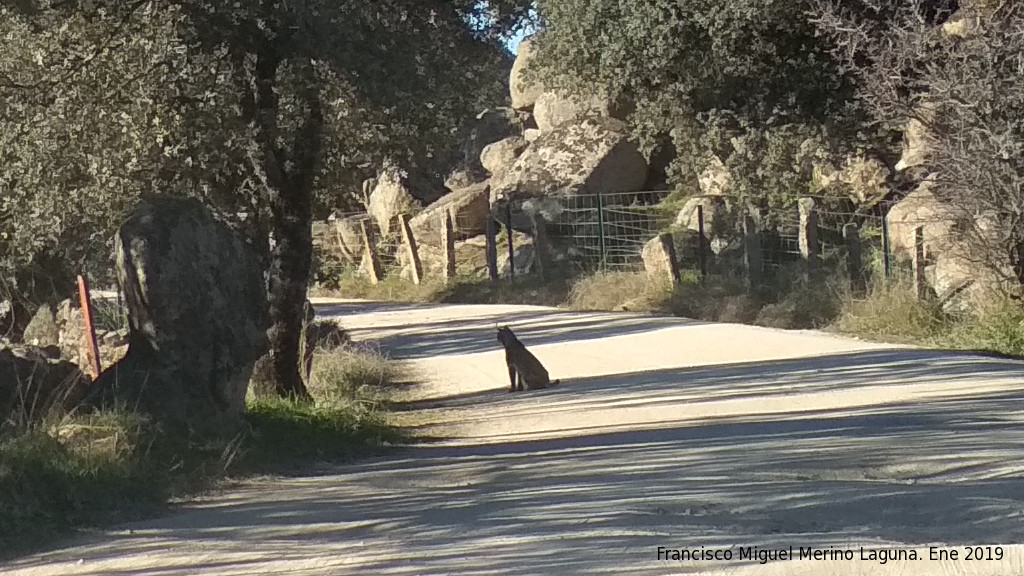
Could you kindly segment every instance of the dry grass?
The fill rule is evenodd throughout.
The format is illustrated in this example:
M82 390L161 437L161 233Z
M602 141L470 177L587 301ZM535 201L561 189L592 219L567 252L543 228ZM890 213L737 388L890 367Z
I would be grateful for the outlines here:
M875 285L865 299L847 298L843 304L840 315L832 327L837 331L882 341L898 343L926 343L935 341L953 327L950 319L936 302L919 300L910 287L900 282Z
M388 276L375 286L366 277L349 273L338 280L338 287L329 289L321 288L311 291L311 296L362 299L377 301L416 303L432 302L449 303L478 303L529 304L555 306L563 305L567 299L570 283L565 277L557 277L542 281L535 275L521 276L512 281L505 279L495 282L475 276L459 276L446 283L440 278L432 276L426 278L418 285L395 276Z

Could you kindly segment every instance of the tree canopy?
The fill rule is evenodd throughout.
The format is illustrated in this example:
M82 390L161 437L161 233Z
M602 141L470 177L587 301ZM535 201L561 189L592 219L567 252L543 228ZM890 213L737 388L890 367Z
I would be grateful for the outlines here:
M139 0L127 3L108 0L23 0L0 3L0 188L0 274L24 286L28 272L47 263L71 271L107 259L110 233L136 199L149 191L199 196L231 218L240 209L259 217L248 220L250 236L267 256L273 319L272 346L284 388L296 388L298 335L309 274L311 218L316 210L351 203L360 182L387 156L439 177L459 151L453 141L460 123L503 95L509 61L499 39L525 16L529 2L503 0L486 4L462 0L299 1Z

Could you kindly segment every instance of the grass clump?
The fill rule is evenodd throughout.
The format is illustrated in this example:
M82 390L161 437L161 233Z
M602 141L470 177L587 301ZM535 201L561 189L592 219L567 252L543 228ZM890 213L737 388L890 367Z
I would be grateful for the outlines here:
M338 461L369 453L402 440L402 436L390 422L385 411L389 387L393 386L401 375L395 363L378 353L366 348L345 346L330 350L321 349L315 353L308 389L314 402L298 402L277 398L254 399L250 402L246 418L252 430L240 465L253 472L282 471L304 466L314 461Z
M387 389L400 374L393 362L370 350L347 347L316 351L310 385L313 403L275 399L250 400L243 426L230 436L200 437L185 430L169 430L127 409L0 427L0 559L27 552L75 528L96 526L150 515L164 509L170 499L199 492L225 479L265 473L289 473L308 469L317 462L335 462L375 452L404 438L386 415Z
M153 465L149 447L156 431L147 420L127 412L105 412L100 414L69 418L53 426L38 425L18 429L6 428L0 432L0 558L64 531L70 526L98 524L113 520L129 518L160 509L172 492L161 468Z
M873 287L865 299L847 298L842 307L839 317L832 327L838 331L873 339L899 343L927 343L936 341L952 328L951 318L943 312L941 305L934 301L919 299L911 288L900 281Z
M952 328L938 339L940 344L954 349L983 351L1024 358L1024 309L1020 302L1003 297L993 299L993 300L969 316L963 317L953 324Z
M564 304L568 296L571 283L567 277L559 276L542 280L537 275L519 275L512 281L506 279L496 282L474 275L459 275L446 283L438 276L426 276L419 285L395 275L386 276L376 286L364 276L348 272L338 280L336 288L314 290L315 297L339 297L390 302L419 303L513 304L526 304L556 306Z

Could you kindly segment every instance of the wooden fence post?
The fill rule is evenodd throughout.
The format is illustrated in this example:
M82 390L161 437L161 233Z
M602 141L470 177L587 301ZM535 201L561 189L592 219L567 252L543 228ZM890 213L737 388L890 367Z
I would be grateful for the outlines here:
M888 215L886 214L882 219L882 246L883 256L884 276L887 281L892 277L892 270L890 254L891 250L890 245L890 241L888 221Z
M444 210L441 215L441 246L443 258L443 276L445 283L456 277L456 260L454 240L454 230L451 213L447 210Z
M763 264L763 256L760 241L760 236L758 231L756 222L752 216L747 215L744 220L744 264L746 271L747 290L752 292L757 289L762 285Z
M404 244L411 269L411 275L413 283L417 285L421 283L423 273L421 261L418 254L418 249L414 235L409 224L410 218L408 214L399 214L399 223L401 230Z
M818 232L819 216L816 208L814 199L805 197L798 200L799 214L799 244L801 255L809 270L815 268L819 262L820 249L819 251Z
M551 265L548 257L549 253L547 236L546 231L546 222L542 216L537 213L532 213L530 217L534 233L533 244L535 255L535 264L538 270L539 275L544 281L549 275Z
M366 270L369 275L371 283L375 285L379 283L383 276L381 264L377 252L376 240L372 228L369 217L360 218L360 229L363 237L364 249L362 265Z
M925 274L926 260L923 227L915 227L914 234L914 253L912 262L914 287L916 295L920 299L926 298L928 288Z
M489 277L492 282L498 281L497 254L497 222L492 215L488 215L486 221L485 235L486 239L486 257Z
M707 274L708 254L707 255L708 245L705 229L704 210L703 205L698 204L697 208L698 228L698 260L701 278L706 278Z
M862 255L862 250L858 225L854 223L848 223L843 226L842 232L847 253L847 259L848 271L851 283L851 288L855 294L863 294L866 290L866 280L864 274Z

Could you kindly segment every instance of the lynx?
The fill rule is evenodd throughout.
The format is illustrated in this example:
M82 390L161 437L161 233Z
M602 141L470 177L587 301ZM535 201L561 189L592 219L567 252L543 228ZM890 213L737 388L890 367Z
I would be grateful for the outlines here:
M510 392L526 390L547 388L558 384L559 380L550 381L548 372L541 363L514 334L511 329L506 326L497 329L497 339L504 347L511 387Z

